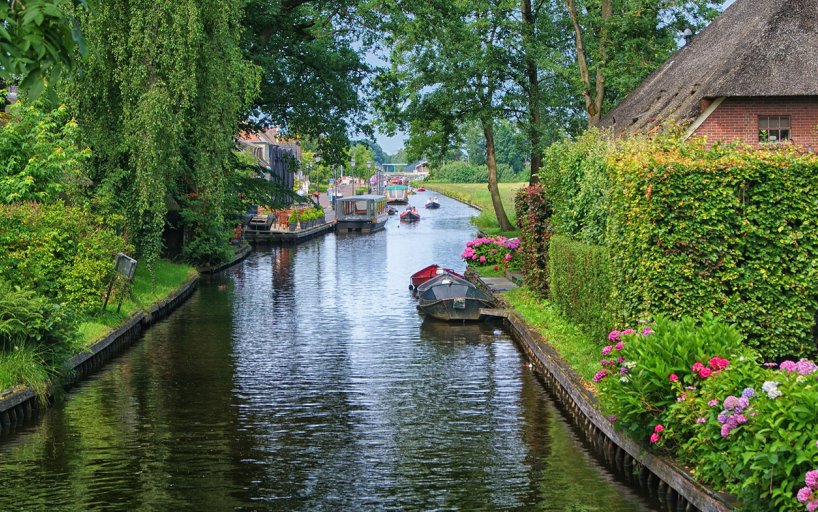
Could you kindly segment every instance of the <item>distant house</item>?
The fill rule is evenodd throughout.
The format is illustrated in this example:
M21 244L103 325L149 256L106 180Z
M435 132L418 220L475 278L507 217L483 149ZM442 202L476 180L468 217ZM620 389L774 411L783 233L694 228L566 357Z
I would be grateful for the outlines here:
M300 143L296 140L279 138L278 128L270 128L259 133L241 133L238 138L239 145L251 151L256 158L257 162L268 171L267 178L288 190L293 190L295 183L295 176L299 172L302 155L302 149ZM281 197L281 201L287 204L291 203L291 197Z
M709 143L738 140L751 145L790 142L818 151L818 5L815 0L738 0L689 43L673 55L617 106L604 117L601 124L611 128L618 134L651 131L671 120L687 126L687 136L706 136Z

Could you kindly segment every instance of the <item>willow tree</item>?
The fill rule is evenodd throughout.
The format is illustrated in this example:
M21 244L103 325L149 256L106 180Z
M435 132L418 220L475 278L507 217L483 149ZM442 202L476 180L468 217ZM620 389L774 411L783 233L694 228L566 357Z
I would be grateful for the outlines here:
M123 211L127 218L127 233L138 249L138 256L151 260L161 253L167 205L180 201L191 213L189 227L196 252L187 255L192 259L201 261L221 252L228 237L222 240L225 167L241 115L254 96L258 81L256 69L244 60L239 43L243 0L108 0L81 16L81 27L90 51L82 66L83 72L68 89L86 141L93 151L91 175L96 185L95 200L103 212Z
M389 32L386 43L392 47L391 59L393 66L391 75L402 96L409 99L401 109L388 113L408 121L410 138L409 146L415 153L433 149L443 156L449 148L460 144L460 130L470 121L479 123L485 140L485 159L488 170L488 187L498 222L502 230L513 229L503 206L498 189L495 138L495 121L505 115L508 97L508 86L511 79L509 46L508 42L514 33L516 0L434 0L423 2L394 0L385 3L384 12Z

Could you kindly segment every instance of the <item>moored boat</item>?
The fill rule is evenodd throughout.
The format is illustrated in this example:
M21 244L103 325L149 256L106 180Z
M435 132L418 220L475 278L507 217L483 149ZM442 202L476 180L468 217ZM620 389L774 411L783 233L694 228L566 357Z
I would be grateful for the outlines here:
M408 187L404 185L388 185L385 191L387 203L392 204L408 204Z
M383 229L388 218L386 198L380 195L358 195L338 199L336 205L336 232L355 232L370 233Z
M407 209L400 213L400 221L407 222L416 222L420 220L420 215L415 207L407 207Z
M415 289L433 278L446 273L454 275L463 279L463 276L452 269L443 267L437 264L432 264L416 272L410 276L410 289Z
M420 187L416 189L418 190L416 191L420 192L424 192L427 190L423 187Z
M423 315L442 320L453 321L480 320L483 314L482 309L494 307L494 299L488 294L479 289L472 283L466 280L448 273L446 273L429 280L418 288L418 311Z
M440 208L440 205L439 200L437 196L433 196L435 197L431 197L426 201L425 206L428 209L435 209Z

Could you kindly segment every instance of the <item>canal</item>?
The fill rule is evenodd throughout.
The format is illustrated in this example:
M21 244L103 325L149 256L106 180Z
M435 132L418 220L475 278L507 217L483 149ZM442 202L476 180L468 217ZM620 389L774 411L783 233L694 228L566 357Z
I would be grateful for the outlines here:
M295 246L262 249L218 277L203 282L187 304L148 331L143 339L28 425L0 440L0 510L477 510L629 511L654 510L656 506L601 466L563 415L507 334L496 324L455 325L421 322L408 289L408 275L433 261L460 269L459 253L474 233L468 219L474 210L443 197L440 210L422 211L423 219L417 225L401 225L392 217L385 231L368 236L330 235ZM421 207L424 193L412 198Z

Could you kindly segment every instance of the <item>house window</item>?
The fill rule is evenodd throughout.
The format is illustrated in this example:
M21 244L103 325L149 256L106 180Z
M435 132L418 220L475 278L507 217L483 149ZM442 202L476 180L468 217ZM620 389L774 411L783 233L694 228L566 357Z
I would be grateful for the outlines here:
M774 143L788 141L790 140L790 116L759 116L758 120L759 130L759 142L765 142Z

